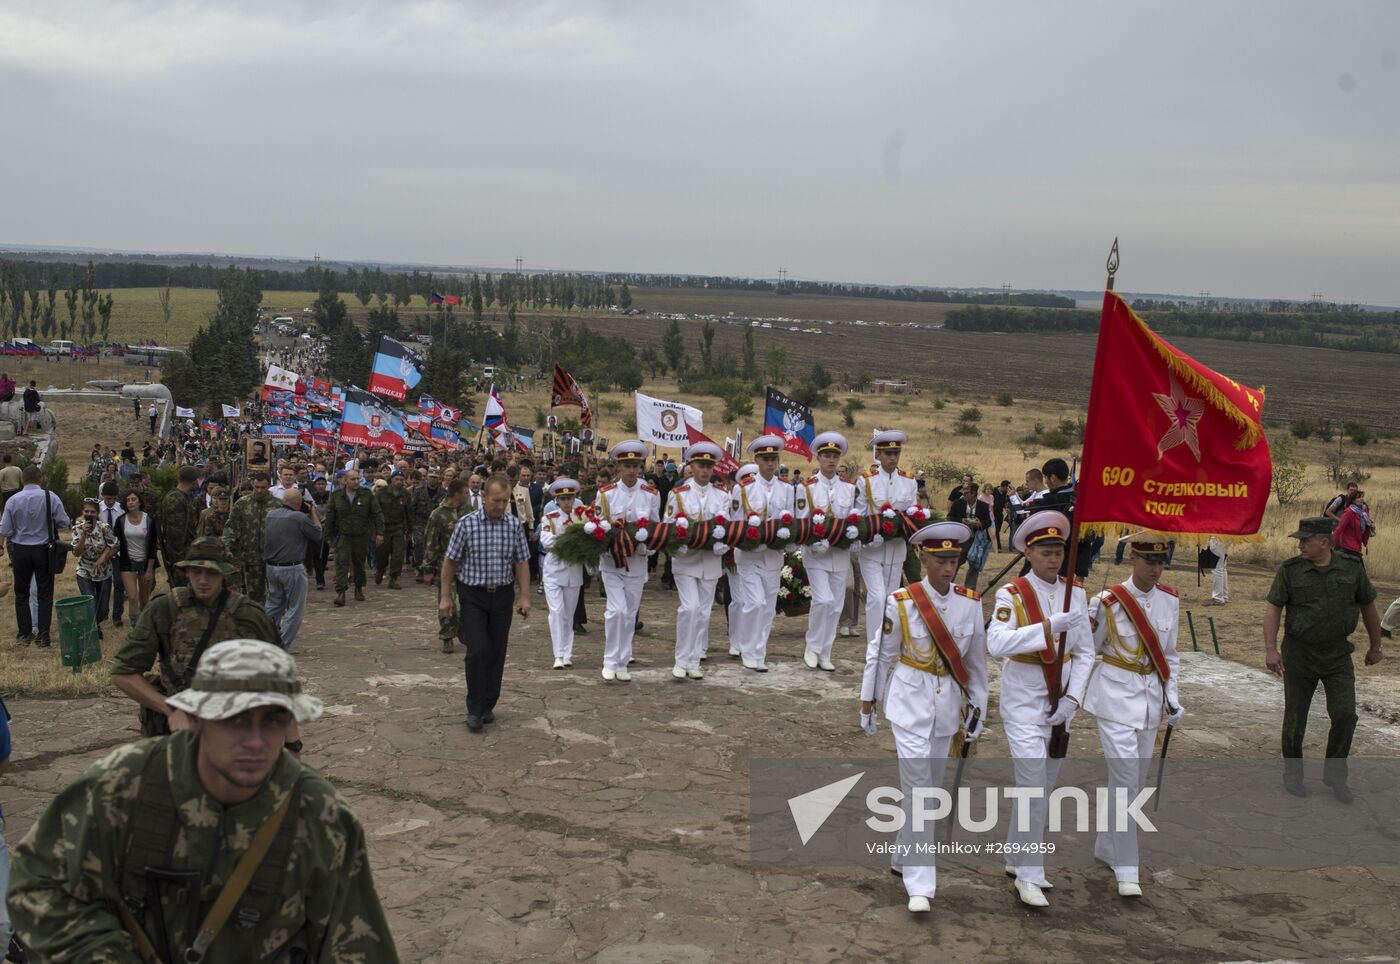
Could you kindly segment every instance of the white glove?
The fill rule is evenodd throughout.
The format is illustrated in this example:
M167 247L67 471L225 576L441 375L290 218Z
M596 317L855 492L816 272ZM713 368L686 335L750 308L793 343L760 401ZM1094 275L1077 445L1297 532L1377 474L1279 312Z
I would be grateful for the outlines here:
M1052 726L1063 725L1068 726L1078 708L1078 704L1070 696L1063 696L1055 710L1049 714L1048 723Z
M873 708L870 713L860 713L860 725L862 730L868 735L873 735L877 732L878 716L878 711Z
M1166 721L1169 726L1175 727L1179 727L1185 715L1184 706L1178 706L1167 714Z
M687 545L681 545L674 550L674 555L679 556L689 555L690 549Z
M1052 634L1057 635L1061 633L1083 628L1087 630L1087 617L1083 610L1075 609L1068 612L1055 612L1050 615L1049 620Z
M868 544L871 547L878 547L883 545L884 541L883 535L877 532L873 536Z
M975 741L980 735L983 729L980 716L974 721L972 709L969 709L963 722L963 731L965 740L970 743Z
M784 552L785 554L794 552L798 548L797 544L793 543L789 543L784 546Z
M824 539L813 543L809 546L815 554L819 555L824 554L830 550L830 543Z
M716 556L723 556L730 550L729 546L723 543L714 543L712 546L712 550Z

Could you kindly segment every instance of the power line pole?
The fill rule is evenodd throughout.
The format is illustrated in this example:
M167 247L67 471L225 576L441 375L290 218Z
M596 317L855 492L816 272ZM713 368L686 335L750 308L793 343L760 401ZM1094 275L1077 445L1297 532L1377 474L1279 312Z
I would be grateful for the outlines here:
M1010 304L1010 299L1011 285L1008 283L1003 283L1001 287L1003 291L1005 303L1008 305Z

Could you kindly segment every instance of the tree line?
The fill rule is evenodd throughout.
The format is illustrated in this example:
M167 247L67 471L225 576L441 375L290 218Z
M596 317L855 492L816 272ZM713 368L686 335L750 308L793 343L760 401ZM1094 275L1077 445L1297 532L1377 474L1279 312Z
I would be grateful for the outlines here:
M57 274L52 274L42 283L33 283L15 264L9 263L0 270L0 335L5 341L20 338L49 340L55 337L91 343L99 340L108 342L114 297L111 293L100 294L94 267L91 263L83 273L62 284ZM60 293L64 311L59 310Z

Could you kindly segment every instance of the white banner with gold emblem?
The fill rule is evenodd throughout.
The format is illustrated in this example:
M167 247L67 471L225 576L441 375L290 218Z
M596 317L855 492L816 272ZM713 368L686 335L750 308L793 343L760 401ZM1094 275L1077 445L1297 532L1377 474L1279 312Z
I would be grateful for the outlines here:
M639 393L634 393L636 401L637 438L642 442L669 448L683 449L690 443L686 426L687 421L697 429L702 429L703 414L701 410L682 403L667 401Z

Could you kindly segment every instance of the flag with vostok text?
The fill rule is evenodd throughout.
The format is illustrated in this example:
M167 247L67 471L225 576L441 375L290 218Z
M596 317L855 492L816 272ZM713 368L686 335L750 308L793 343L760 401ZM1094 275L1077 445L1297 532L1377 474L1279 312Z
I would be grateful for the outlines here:
M1258 533L1272 483L1271 453L1261 423L1264 390L1246 387L1194 360L1155 334L1115 292L1105 294L1089 401L1075 519L1079 525L1113 532L1143 528L1167 533L1248 536Z
M683 448L690 444L690 437L686 425L703 428L703 414L701 410L682 403L663 400L635 392L636 406L637 439L648 444L668 448Z
M810 461L813 454L810 446L815 436L812 408L787 396L770 385L767 389L763 431L781 435L785 441L785 450L804 456Z

